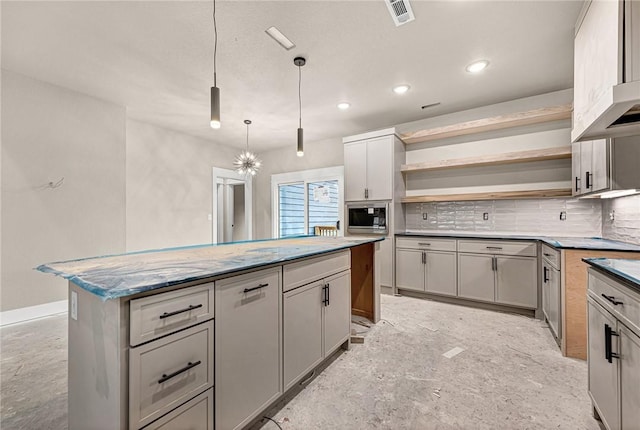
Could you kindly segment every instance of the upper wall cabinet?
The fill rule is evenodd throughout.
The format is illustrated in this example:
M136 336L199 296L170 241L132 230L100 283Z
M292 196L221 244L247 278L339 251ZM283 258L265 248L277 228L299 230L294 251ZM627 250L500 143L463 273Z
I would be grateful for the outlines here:
M361 140L349 141L345 138L344 151L345 200L346 201L379 200L391 200L393 196L393 166L394 134L384 136L367 138Z
M572 141L587 140L603 137L626 136L640 133L640 1L624 0L595 0L586 3L577 24L574 45L574 103Z
M610 139L602 139L590 141L574 142L572 146L572 195L577 196L587 195L607 197L607 192L618 193L623 190L633 190L640 189L640 171L637 167L640 163L640 135L622 138Z

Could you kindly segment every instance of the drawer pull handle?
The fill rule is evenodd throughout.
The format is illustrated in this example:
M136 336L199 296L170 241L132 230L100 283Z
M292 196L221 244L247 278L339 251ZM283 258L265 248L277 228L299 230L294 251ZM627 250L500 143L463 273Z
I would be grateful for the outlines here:
M171 312L165 312L161 315L158 318L163 319L176 315L186 312L203 307L202 303L197 305L191 305L187 308Z
M423 246L431 246L431 243L427 243L419 242L418 245Z
M607 296L606 294L602 293L601 296L610 302L614 305L623 305L623 302L616 300L617 299L613 296Z
M543 255L547 257L551 257L551 254L547 253L543 253Z
M503 249L502 247L490 246L486 246L486 249L498 250L502 250Z
M251 288L246 288L244 289L244 293L247 293L253 291L269 286L269 284L267 283L263 284L261 284L255 287Z
M161 384L174 377L191 369L200 364L202 363L199 359L198 361L194 362L188 362L187 366L172 373L167 375L168 374L163 374L161 379L158 380L158 384Z

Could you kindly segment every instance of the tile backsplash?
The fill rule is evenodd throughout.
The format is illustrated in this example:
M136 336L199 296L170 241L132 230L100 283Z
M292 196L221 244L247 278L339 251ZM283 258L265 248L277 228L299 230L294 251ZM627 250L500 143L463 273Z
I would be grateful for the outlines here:
M610 239L633 243L640 244L640 195L624 197L602 201L603 233L603 237Z
M601 201L596 199L533 199L529 200L504 200L418 203L406 204L406 231L436 231L495 232L508 234L598 237L602 236L602 222L603 212ZM640 219L640 213L636 213L636 220ZM560 220L561 216L565 216L565 220Z

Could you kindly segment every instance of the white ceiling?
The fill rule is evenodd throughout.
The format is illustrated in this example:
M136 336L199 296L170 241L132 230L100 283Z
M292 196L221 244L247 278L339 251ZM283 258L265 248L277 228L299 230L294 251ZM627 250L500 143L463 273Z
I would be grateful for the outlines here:
M383 1L218 1L218 85L221 90L222 129L213 131L209 126L209 94L213 81L212 64L213 42L212 3L180 1L122 2L2 1L2 67L126 106L130 117L229 145L244 146L245 138L244 119L252 119L250 147L258 151L295 144L298 115L297 85L298 71L292 59L301 54L308 59L302 70L303 124L306 142L348 135L469 108L572 87L573 29L582 1L412 1L416 20L396 29ZM263 32L274 24L298 46L287 52ZM483 58L490 59L490 67L479 75L470 75L463 70L470 61ZM412 89L401 97L391 92L392 86L400 83L409 83ZM352 108L342 112L335 107L339 101L350 101ZM421 105L440 101L442 105L422 112Z

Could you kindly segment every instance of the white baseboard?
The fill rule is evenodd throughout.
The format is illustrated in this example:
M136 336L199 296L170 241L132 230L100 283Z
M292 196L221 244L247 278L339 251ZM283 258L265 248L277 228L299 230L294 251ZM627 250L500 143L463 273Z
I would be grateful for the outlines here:
M44 304L0 312L0 326L5 326L24 322L50 316L68 312L68 299Z

